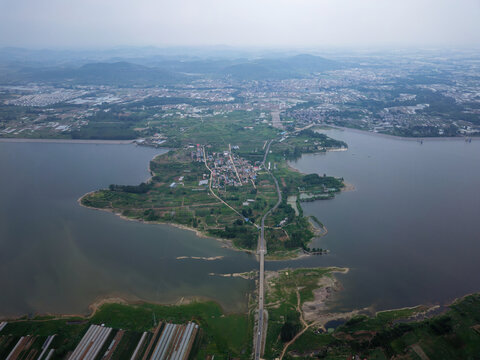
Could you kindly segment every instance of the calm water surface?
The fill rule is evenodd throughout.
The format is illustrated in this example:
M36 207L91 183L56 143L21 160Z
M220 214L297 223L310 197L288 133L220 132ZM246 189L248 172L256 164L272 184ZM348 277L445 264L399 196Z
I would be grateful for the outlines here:
M162 151L130 145L63 144L41 143L0 143L0 316L39 312L70 313L85 312L88 305L100 297L115 295L151 301L168 302L191 296L207 297L217 300L229 311L244 309L247 295L254 285L252 281L211 276L208 273L227 273L247 271L257 267L256 259L245 254L225 249L215 240L197 237L194 233L165 225L149 225L121 219L113 214L80 207L76 201L84 193L106 187L111 183L136 184L149 178L147 170L149 160ZM225 256L221 261L186 260L175 260L179 256Z
M216 299L229 311L244 309L247 294L254 287L251 281L210 276L209 273L231 273L256 269L258 264L252 256L222 248L215 240L196 237L194 233L162 225L149 225L123 220L111 214L79 207L76 200L84 193L107 186L111 183L136 184L148 178L147 167L149 160L160 151L131 145L58 144L33 143L0 143L0 310L0 315L15 315L30 312L49 312L62 313L85 312L89 303L102 296L118 295L133 299L164 302L176 301L182 297L199 296ZM356 187L355 191L342 193L333 200L303 203L305 213L315 215L328 227L329 233L313 246L328 248L331 254L294 261L267 263L267 270L289 266L344 266L352 268L348 274L340 276L344 289L339 295L338 309L349 309L373 305L378 309L415 305L421 303L444 303L470 292L480 291L480 238L478 228L480 213L480 141L471 142L440 140L420 142L387 138L348 131L331 130L326 134L349 143L349 151L305 156L292 165L304 172L342 176ZM225 256L219 261L175 260L177 256Z
M480 208L480 141L465 142L461 140L425 140L422 145L417 141L395 139L350 131L331 130L326 132L329 136L346 141L350 147L348 151L304 156L292 165L306 173L314 172L344 177L346 181L355 185L356 191L342 193L332 200L303 203L304 213L317 216L327 227L330 232L313 246L330 249L331 254L293 262L269 263L268 268L277 268L285 266L316 266L333 265L351 267L350 274L340 276L344 289L340 294L340 308L347 309L372 305L379 309L408 306L424 303L445 303L467 293L480 291L480 234L479 230Z

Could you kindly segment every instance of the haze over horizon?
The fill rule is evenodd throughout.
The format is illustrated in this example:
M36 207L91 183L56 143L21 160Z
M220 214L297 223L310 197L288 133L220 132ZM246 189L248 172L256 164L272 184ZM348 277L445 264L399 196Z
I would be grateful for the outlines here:
M126 0L107 0L100 2L92 0L47 0L40 2L32 0L1 0L0 5L0 47L8 46L38 48L91 48L121 46L201 46L224 45L236 47L393 47L480 47L480 0L462 0L455 2L448 0L406 0L401 2L386 0L271 0L253 1L190 0L168 1L140 0L133 3Z

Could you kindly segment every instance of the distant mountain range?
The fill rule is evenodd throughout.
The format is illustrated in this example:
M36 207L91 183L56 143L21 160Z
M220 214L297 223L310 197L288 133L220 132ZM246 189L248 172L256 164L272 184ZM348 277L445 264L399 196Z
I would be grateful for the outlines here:
M251 59L247 58L219 58L215 59L171 57L156 55L134 58L115 57L100 61L88 61L94 54L90 53L75 57L68 51L53 52L48 50L38 50L34 51L12 48L0 49L0 83L7 84L33 82L82 84L129 85L161 85L176 82L187 82L199 76L207 76L217 78L230 78L238 80L259 80L297 78L329 70L337 69L345 66L344 64L317 56L304 54L289 56L268 57Z
M86 64L77 69L66 69L52 74L64 79L71 79L77 83L96 84L111 84L160 83L169 83L183 79L185 77L159 68L153 68L126 62L115 62L113 63L94 63Z
M37 82L55 84L109 85L127 86L132 85L163 85L186 80L186 76L179 73L175 73L164 69L151 67L125 62L115 62L111 63L91 63L83 65L77 68L63 67L50 67L46 68L40 67L28 67L17 69L4 69L0 74L0 83L7 84L13 84Z
M311 75L311 74L340 68L342 65L337 62L320 57L311 55L299 55L290 57L277 59L261 59L228 66L222 69L222 73L238 79L254 80L271 79L279 79L292 78Z

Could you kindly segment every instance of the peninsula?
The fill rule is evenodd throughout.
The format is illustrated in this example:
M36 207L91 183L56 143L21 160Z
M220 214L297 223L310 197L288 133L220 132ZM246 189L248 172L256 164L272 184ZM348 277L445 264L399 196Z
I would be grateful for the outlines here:
M270 216L265 218L265 238L268 245L268 254L272 257L286 257L297 256L300 251L310 252L308 245L315 234L315 229L302 212L299 202L317 199L330 199L345 186L343 179L317 174L301 174L288 166L288 160L297 158L304 153L323 152L333 149L346 149L347 145L341 141L334 140L309 128L288 131L256 121L258 114L236 112L227 117L216 117L200 122L170 139L166 145L176 146L172 150L153 159L150 164L151 177L147 182L135 185L113 184L108 188L87 194L79 200L83 206L110 211L130 219L148 222L169 223L194 230L203 235L218 238L230 243L237 249L255 252L263 215L271 210Z
M341 191L352 187L341 178L329 176L328 171L314 166L309 174L294 170L288 163L306 154L348 150L347 144L318 131L327 127L356 129L383 137L410 138L422 145L426 138L453 138L469 144L480 136L479 55L465 50L452 57L440 51L363 54L331 54L330 60L313 54L290 53L265 55L242 53L212 59L213 54L165 56L151 48L158 55L117 53L65 55L59 63L57 53L4 49L0 61L0 144L16 155L15 142L110 144L134 143L139 145L170 150L149 161L150 178L142 183L103 183L78 190L69 200L79 212L95 216L75 204L78 195L96 188L77 200L83 207L110 212L132 221L171 224L223 242L227 247L257 255L258 263L246 269L223 271L233 252L210 253L203 242L194 243L200 254L183 247L177 254L145 246L143 254L163 255L153 259L150 267L136 273L145 257L138 257L126 271L124 265L142 238L141 231L128 234L121 257L111 252L117 277L133 277L129 284L108 288L118 278L100 277L92 293L79 287L69 291L77 301L80 293L98 295L89 315L33 314L39 306L58 296L58 278L65 268L72 269L65 282L77 285L80 281L71 275L83 272L69 262L74 258L89 264L93 258L79 253L79 248L91 234L71 240L71 258L63 247L69 229L49 248L33 234L21 244L16 233L8 234L12 250L5 246L6 259L16 256L17 264L5 260L8 277L2 288L7 298L22 288L29 290L8 300L6 308L20 301L28 315L0 320L0 359L209 359L393 359L476 358L480 352L480 294L468 295L446 307L434 304L377 312L382 309L421 303L412 294L436 281L428 298L432 300L463 278L442 276L434 268L415 284L426 267L421 261L443 245L431 228L440 228L440 218L424 231L436 244L419 249L419 241L408 244L406 238L390 239L400 229L408 228L409 218L392 215L384 219L363 206L374 198L387 198L395 186L386 177L384 193L371 177L366 181L373 189L345 221L346 210L317 212L315 216L305 216L300 203L332 199ZM348 307L335 297L349 268L323 267L330 249L310 247L314 238L326 235L325 220L335 235L331 214L342 220L340 227L355 229L344 237L352 242L342 244L352 255L349 259L336 252L336 260L354 269L350 275L380 273L382 279L374 284L375 276L357 278L349 296L380 290L373 301ZM413 186L397 187L400 195L377 209L386 209L397 199L418 194L410 192L420 184L440 184L435 177L427 182L419 171L379 156L391 148L410 159L424 154L411 148L383 144L364 156L376 164L370 169L360 162L356 165L363 173L371 174L393 162L396 170L416 175ZM226 292L226 282L255 280L256 286L241 287L247 308L235 314L212 301L218 288ZM176 291L170 304L140 302L163 300L142 294L140 283L147 282L155 295L166 292L162 282L183 267L191 270L171 283ZM468 197L446 201L444 196L465 184L452 182L423 203L463 205L458 214L476 213L464 205ZM36 166L33 173L23 173L2 187L13 194L11 204L27 204L17 196L26 188L45 189L26 185L18 179L30 178L38 181ZM356 238L362 221L379 234L379 222L391 226L378 242L364 243L371 234ZM195 289L185 295L186 279L202 288L220 277L230 278L195 298ZM84 276L86 283L106 269L107 257L94 251L98 260ZM108 252L120 243L118 235L107 236L116 225L108 225L105 232L96 234ZM463 179L475 177L465 171L475 160L466 161L458 168L444 166L445 150L440 165ZM444 256L436 255L442 267L453 273L443 259L456 259L457 267L463 261L453 255L449 237ZM390 306L377 303L386 294L406 302ZM306 256L305 261L268 266L267 260L288 260ZM417 222L431 209L411 215L412 206L401 209ZM161 276L146 278L162 261L166 268ZM170 241L150 242L166 246L183 242L186 233ZM32 291L45 290L47 300L33 300ZM347 135L346 140L361 162L360 149ZM135 302L124 300L119 293L137 292ZM37 218L26 212L16 213L22 229L24 218ZM193 278L202 263L208 279ZM367 218L354 222L360 212L369 213L375 224ZM80 161L68 157L67 161L80 169ZM43 282L38 281L37 269L44 269ZM412 248L420 261L410 263ZM236 256L251 260L255 257L236 252ZM465 248L476 254L473 240ZM388 284L402 285L396 294ZM63 222L53 215L46 223ZM364 259L363 269L351 260ZM32 265L32 258L41 259L38 267ZM4 215L15 207L6 203ZM388 252L374 252L384 244ZM100 151L84 157L89 162ZM461 233L453 233L450 238L461 239ZM58 266L57 259L65 259L64 267ZM394 277L388 269L405 276ZM418 164L429 164L434 156ZM159 228L129 224L137 228ZM400 249L409 249L401 258ZM15 272L29 275L16 278ZM32 237L39 245L33 249ZM81 170L88 175L96 170Z

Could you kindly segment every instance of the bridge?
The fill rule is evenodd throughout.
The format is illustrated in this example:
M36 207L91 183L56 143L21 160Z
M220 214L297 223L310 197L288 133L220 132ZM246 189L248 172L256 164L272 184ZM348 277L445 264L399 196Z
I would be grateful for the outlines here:
M257 333L255 334L254 347L254 356L255 360L259 360L263 354L266 336L264 323L265 321L264 296L264 258L267 251L264 233L265 235L264 227L265 220L270 214L270 213L276 210L282 201L282 196L278 182L269 169L268 170L265 166L266 159L270 150L270 147L273 140L270 140L266 148L265 154L262 162L262 166L272 177L275 183L278 199L277 203L264 214L261 220L260 234L258 246L258 250L260 266L259 279L259 289L258 296L259 300L257 313L258 313Z

